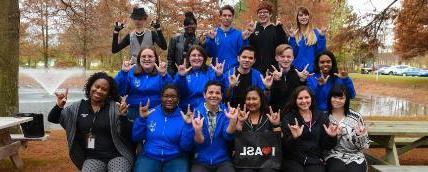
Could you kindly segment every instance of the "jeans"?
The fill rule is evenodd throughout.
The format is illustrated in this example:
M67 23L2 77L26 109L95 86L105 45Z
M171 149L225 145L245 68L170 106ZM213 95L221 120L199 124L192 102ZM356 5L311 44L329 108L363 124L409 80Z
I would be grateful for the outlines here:
M170 160L164 161L153 159L144 155L139 155L136 161L134 171L139 172L187 172L189 169L188 164L188 160L186 156L181 156Z

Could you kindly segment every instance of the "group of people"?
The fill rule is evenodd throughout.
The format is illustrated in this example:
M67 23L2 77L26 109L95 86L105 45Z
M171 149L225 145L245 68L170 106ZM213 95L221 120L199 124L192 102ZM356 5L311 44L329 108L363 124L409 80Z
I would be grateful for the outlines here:
M221 22L219 27L206 34L204 39L199 39L195 34L197 21L191 12L185 12L184 33L172 38L167 47L159 22L152 22L154 31L144 28L147 15L143 8L134 8L131 16L137 29L128 34L118 43L118 33L124 27L123 23L116 22L113 37L112 52L117 52L129 45L131 60L125 60L115 79L101 71L89 77L84 88L86 99L65 106L68 92L56 93L57 103L49 114L48 121L60 124L66 131L70 157L80 171L108 171L187 172L225 172L242 171L249 172L288 171L299 172L322 171L337 172L341 171L358 172L367 171L367 163L363 153L369 146L370 142L362 116L350 108L350 101L355 95L353 84L346 71L339 70L334 54L326 49L325 29L318 30L312 26L309 11L301 6L296 16L297 28L284 31L280 23L271 23L272 5L264 0L257 9L258 20L243 31L233 28L234 9L227 5L219 10ZM161 60L153 47L154 43L168 52L167 62Z

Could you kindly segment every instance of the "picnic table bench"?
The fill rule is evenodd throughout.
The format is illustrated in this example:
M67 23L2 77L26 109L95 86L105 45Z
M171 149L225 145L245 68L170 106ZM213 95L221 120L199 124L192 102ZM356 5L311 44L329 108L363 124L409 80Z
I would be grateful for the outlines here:
M404 166L386 165L372 165L372 169L377 172L424 172L428 171L428 166Z
M22 145L21 141L15 141L11 139L10 130L11 127L33 120L33 118L31 117L0 117L0 159L3 159L9 157L15 166L15 167L20 168L19 169L23 167L23 162L20 156L19 155L19 149Z
M370 138L373 141L379 146L383 147L386 151L386 155L380 159L373 156L368 153L366 153L368 159L373 160L376 164L391 165L399 166L399 156L419 146L424 145L428 142L428 121L367 121L366 124ZM409 144L403 146L398 148L396 138L398 137L412 137L417 139L410 140Z

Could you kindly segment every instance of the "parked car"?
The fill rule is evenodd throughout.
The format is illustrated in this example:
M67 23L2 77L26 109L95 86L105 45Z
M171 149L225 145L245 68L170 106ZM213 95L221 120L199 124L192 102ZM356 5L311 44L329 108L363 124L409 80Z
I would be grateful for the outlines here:
M410 66L406 65L399 65L395 66L392 66L385 69L384 69L382 74L395 75L402 75L402 71L407 68L410 68Z
M418 76L423 77L428 77L428 70L420 69L419 68L419 72Z
M413 67L411 68L407 68L403 70L401 75L404 76L423 76L427 77L428 75L428 71L418 68L413 68Z

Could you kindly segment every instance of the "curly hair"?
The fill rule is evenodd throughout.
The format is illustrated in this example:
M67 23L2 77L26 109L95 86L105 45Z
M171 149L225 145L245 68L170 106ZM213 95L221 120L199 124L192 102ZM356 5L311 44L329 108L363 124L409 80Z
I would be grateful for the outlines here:
M93 84L99 79L105 79L109 84L109 88L107 96L107 100L112 100L118 102L120 101L120 97L118 92L117 89L116 83L113 78L106 73L104 72L99 72L92 74L87 80L87 81L84 86L85 97L88 99L90 99L90 90Z

